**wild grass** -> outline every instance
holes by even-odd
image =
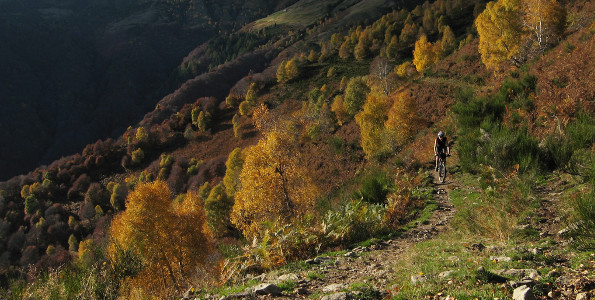
[[[1,292],[0,297],[4,299],[110,299],[116,299],[118,295],[118,288],[119,284],[115,281],[114,277],[110,276],[109,271],[106,265],[96,264],[85,268],[77,268],[76,270],[70,267],[64,267],[56,269],[52,269],[39,275],[34,282],[25,286],[24,281],[19,281],[13,282],[9,290]]]

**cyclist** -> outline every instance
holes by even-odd
[[[450,149],[448,145],[447,139],[443,131],[439,131],[438,136],[435,141],[434,149],[435,153],[435,170],[438,171],[439,155],[445,153],[448,157],[450,154]],[[445,162],[446,164],[446,158],[444,158]]]

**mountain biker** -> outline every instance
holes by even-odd
[[[439,131],[438,136],[435,141],[434,149],[435,153],[435,170],[438,171],[439,155],[445,153],[448,157],[450,154],[450,149],[448,145],[447,139],[443,131]],[[446,159],[444,156],[444,158],[446,164]]]

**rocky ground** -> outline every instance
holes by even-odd
[[[243,292],[226,296],[206,295],[207,299],[319,299],[330,300],[353,299],[391,299],[394,280],[394,266],[403,254],[415,244],[433,238],[449,229],[450,221],[456,213],[454,206],[449,202],[449,192],[460,187],[452,181],[439,185],[434,178],[434,199],[438,207],[427,222],[420,223],[414,228],[393,239],[380,242],[367,247],[356,247],[339,256],[321,256],[305,261],[312,267],[305,271],[298,271],[291,273],[275,271],[246,279],[258,280],[262,283]],[[541,294],[532,292],[536,285],[543,285],[539,272],[534,269],[477,270],[476,274],[484,272],[491,282],[511,291],[510,299],[566,299],[587,300],[595,296],[594,263],[595,255],[591,255],[591,266],[582,265],[574,269],[569,265],[567,257],[559,257],[553,262],[555,268],[545,276],[555,279],[554,284],[546,287],[547,291]],[[553,243],[554,247],[567,247],[559,234],[560,219],[555,216],[554,209],[557,194],[555,186],[541,190],[547,199],[538,210],[539,220],[535,226],[540,232],[540,236],[551,236],[561,241]],[[505,256],[498,256],[498,250],[478,243],[470,246],[470,251],[493,251],[495,260],[510,260]],[[436,295],[420,295],[418,299],[456,299],[440,293]],[[423,283],[428,278],[421,274],[411,274],[411,284]],[[536,255],[546,250],[539,248],[523,249]],[[446,271],[436,275],[448,281],[450,274]],[[189,290],[183,298],[194,299],[192,294]]]

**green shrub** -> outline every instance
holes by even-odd
[[[595,200],[595,190],[592,189],[595,184],[595,180],[592,179],[590,191],[578,194],[575,199],[574,204],[574,211],[575,211],[577,220],[576,225],[573,231],[577,239],[575,244],[578,248],[590,251],[595,250]]]
[[[329,146],[333,151],[336,155],[342,154],[345,150],[346,143],[345,140],[339,137],[335,136],[330,136],[332,137],[329,137],[327,142]]]
[[[576,119],[569,123],[564,130],[564,132],[559,132],[546,138],[543,156],[544,162],[550,169],[563,168],[567,167],[572,171],[581,173],[585,172],[589,173],[589,168],[581,168],[581,162],[589,161],[589,155],[585,156],[581,149],[590,148],[595,142],[595,118],[589,114],[579,113]]]
[[[376,170],[364,176],[361,181],[361,185],[360,190],[356,192],[355,197],[359,198],[367,202],[375,204],[381,204],[386,202],[386,197],[392,188],[392,182],[386,172],[380,170]]]
[[[359,200],[347,203],[338,209],[330,210],[325,214],[322,225],[323,233],[330,243],[335,244],[347,244],[368,239],[378,234],[383,233],[386,229],[385,222],[386,206],[378,204],[373,204]]]

